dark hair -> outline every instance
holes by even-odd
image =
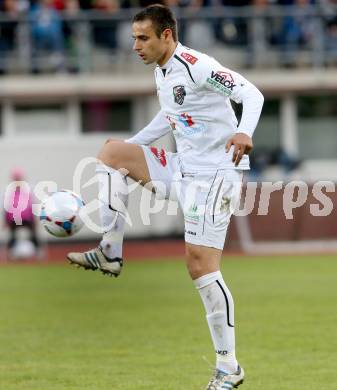
[[[171,10],[167,7],[163,5],[159,4],[154,4],[145,8],[133,17],[133,23],[139,21],[150,20],[154,27],[155,32],[158,38],[161,36],[162,32],[166,29],[171,29],[173,38],[175,42],[178,40],[177,27],[177,22]]]

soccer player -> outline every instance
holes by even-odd
[[[178,42],[176,20],[168,7],[153,4],[136,14],[133,20],[134,49],[145,64],[156,63],[155,77],[161,109],[151,122],[131,139],[124,141],[108,140],[99,153],[97,171],[100,185],[99,198],[101,202],[101,221],[105,231],[99,247],[84,253],[69,253],[69,261],[88,269],[99,269],[104,273],[119,275],[122,268],[122,246],[125,212],[128,199],[125,171],[132,179],[151,186],[158,197],[168,197],[174,186],[178,188],[176,192],[184,214],[187,268],[204,304],[211,337],[216,351],[216,370],[207,387],[209,390],[232,389],[243,382],[244,374],[235,357],[234,305],[232,296],[220,272],[220,262],[228,224],[240,196],[243,171],[249,169],[248,154],[252,148],[252,136],[260,115],[264,98],[257,88],[239,74],[224,67],[212,57],[188,48]],[[177,153],[171,153],[146,146],[172,130],[176,141]],[[242,116],[239,126],[229,99],[243,104]]]

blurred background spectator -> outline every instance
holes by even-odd
[[[5,223],[9,231],[9,238],[7,246],[9,258],[17,258],[30,257],[36,254],[39,247],[39,243],[37,237],[35,219],[32,208],[33,204],[33,195],[30,188],[25,180],[25,175],[22,169],[18,168],[14,168],[11,174],[12,183],[11,184],[10,191],[7,191],[4,202],[5,208]],[[23,230],[29,233],[26,236],[21,234]]]
[[[290,173],[297,169],[300,165],[300,161],[296,158],[289,155],[286,151],[279,147],[275,148],[256,148],[250,159],[250,165],[251,169],[249,173],[250,180],[262,181],[264,172],[271,167],[276,167],[280,169],[282,173],[284,180],[287,180]]]
[[[0,74],[4,73],[7,69],[8,66],[7,61],[7,55],[15,49],[16,40],[17,24],[18,26],[17,19],[21,13],[25,12],[29,7],[29,2],[24,0],[0,0],[0,11],[7,15],[1,23],[0,26]]]
[[[117,46],[117,23],[112,19],[105,19],[103,20],[96,20],[93,24],[93,38],[95,43],[98,47],[110,49],[115,49]],[[92,0],[92,9],[96,11],[101,13],[103,12],[111,15],[117,12],[120,8],[118,0]]]
[[[336,60],[337,55],[336,40],[337,0],[152,0],[0,0],[0,9],[2,13],[0,25],[0,74],[12,69],[10,63],[17,53],[25,58],[19,62],[21,69],[31,69],[35,72],[46,71],[60,72],[90,68],[90,61],[80,57],[92,55],[91,63],[95,63],[93,56],[100,56],[105,52],[110,59],[116,57],[118,49],[127,47],[125,34],[127,30],[123,27],[133,16],[123,11],[136,7],[143,7],[155,3],[162,3],[176,9],[181,43],[200,49],[206,46],[245,51],[245,66],[256,66],[267,59],[261,57],[261,50],[265,52],[272,50],[277,53],[280,66],[299,66],[307,62],[308,52],[312,58],[308,62],[333,64]],[[30,17],[30,43],[24,27]],[[88,66],[81,66],[85,61]]]
[[[281,6],[292,6],[296,13],[291,15],[287,15],[282,18],[281,27],[280,29],[274,37],[274,43],[280,46],[282,50],[280,60],[286,66],[294,65],[299,49],[312,45],[313,38],[315,33],[315,21],[311,14],[310,4],[311,5],[315,4],[315,0],[278,0],[277,4]]]
[[[321,0],[321,5],[325,15],[325,49],[327,60],[327,64],[332,64],[337,65],[337,0]]]
[[[239,16],[237,17],[231,17],[220,19],[214,24],[215,32],[215,37],[221,42],[225,43],[229,45],[247,45],[247,19]],[[227,7],[243,7],[251,5],[251,0],[220,0],[219,5]]]
[[[46,67],[50,64],[55,71],[65,71],[64,44],[64,37],[61,18],[55,7],[56,5],[61,6],[59,1],[55,3],[53,0],[40,0],[33,5],[30,12],[30,16],[32,21],[31,27],[32,41],[32,68],[35,73],[39,71],[40,66]]]

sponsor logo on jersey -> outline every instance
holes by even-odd
[[[180,136],[188,136],[197,134],[202,132],[206,129],[204,124],[199,124],[195,123],[191,115],[190,115],[186,113],[182,113],[184,114],[180,114],[178,118],[178,122],[183,125],[183,127],[179,126],[176,130],[175,135]]]
[[[174,87],[173,88],[173,94],[175,103],[182,105],[184,101],[184,99],[186,95],[186,91],[184,86],[183,85],[179,85]]]
[[[186,127],[191,127],[195,124],[192,118],[192,116],[186,113],[184,113],[179,116],[179,121]]]
[[[187,136],[192,136],[198,134],[202,132],[207,128],[204,124],[199,124],[195,123],[191,115],[187,114],[188,113],[184,113],[179,115],[178,115],[177,119],[171,117],[167,115],[167,119],[173,132],[175,137],[179,138]]]
[[[209,84],[215,89],[223,93],[227,96],[231,95],[235,86],[234,81],[232,76],[229,72],[219,71],[216,72],[214,71],[211,72],[211,77],[207,77],[207,83]]]
[[[198,61],[198,58],[197,58],[190,54],[185,52],[184,51],[181,55],[182,59],[183,58],[188,62],[193,65]]]
[[[172,131],[175,131],[176,129],[176,124],[172,119],[171,117],[167,115],[166,117],[168,121]]]
[[[162,148],[160,152],[156,147],[151,147],[150,149],[153,154],[163,167],[165,167],[167,164],[166,156],[164,148],[163,150]]]

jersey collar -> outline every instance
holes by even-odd
[[[166,74],[167,74],[171,71],[173,63],[174,55],[181,51],[182,45],[180,42],[178,42],[175,50],[172,55],[166,63],[162,66],[157,65],[159,69],[164,70],[162,69],[166,69]]]

